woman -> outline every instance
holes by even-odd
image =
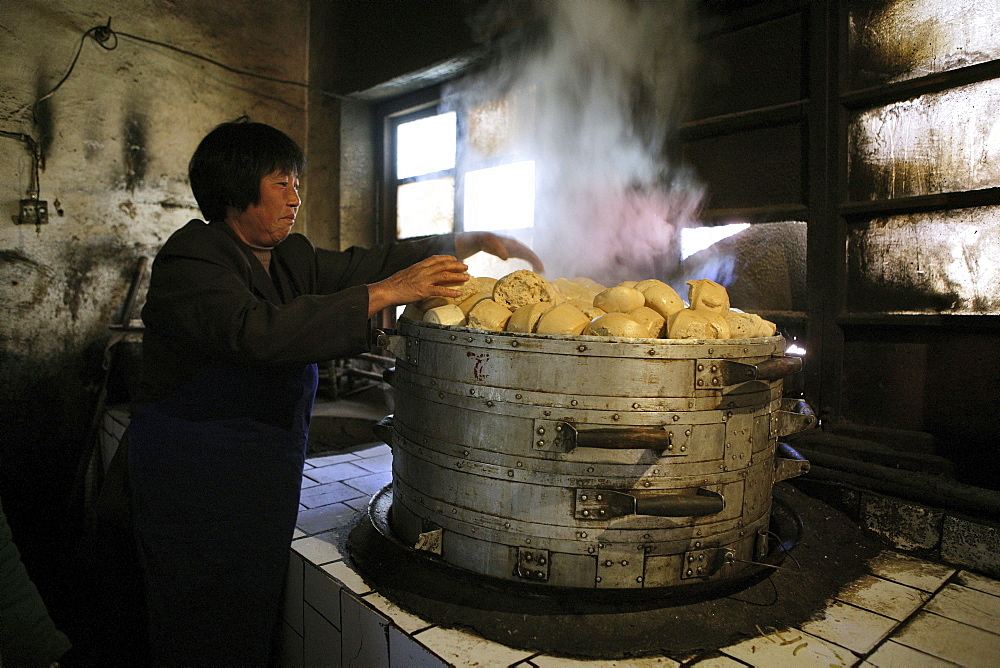
[[[519,242],[490,234],[456,234],[338,252],[315,248],[303,235],[290,233],[301,202],[297,190],[305,159],[299,147],[283,133],[265,124],[241,121],[220,125],[203,139],[188,165],[192,191],[208,223],[192,220],[168,239],[154,260],[143,317],[143,407],[134,414],[128,432],[133,511],[144,573],[153,660],[157,664],[256,665],[268,662],[296,515],[309,421],[317,382],[317,362],[368,351],[369,319],[383,309],[433,296],[459,296],[456,287],[469,278],[462,260],[480,249],[501,257],[522,257],[541,270],[539,258]]]

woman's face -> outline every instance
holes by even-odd
[[[259,201],[240,213],[231,208],[227,217],[227,222],[244,242],[252,246],[268,248],[275,246],[290,235],[301,200],[298,194],[299,181],[297,175],[276,171],[263,178],[260,183]]]

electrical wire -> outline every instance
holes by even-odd
[[[32,177],[32,182],[27,191],[30,196],[37,200],[40,195],[40,160],[41,162],[40,148],[36,140],[32,136],[25,133],[15,132],[0,130],[0,136],[17,139],[23,142],[27,147],[32,157],[33,162]]]
[[[161,47],[197,59],[238,75],[255,78],[275,83],[294,86],[313,91],[325,96],[345,100],[350,98],[306,83],[264,75],[236,68],[195,52],[160,41],[112,29],[110,24],[113,18],[109,17],[107,24],[92,27],[82,35],[75,55],[66,73],[52,89],[35,102],[35,106],[52,96],[72,74],[82,49],[83,44],[89,36],[102,48],[108,51],[116,49],[119,42],[119,36],[142,43]]]

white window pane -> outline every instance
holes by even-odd
[[[449,177],[404,184],[397,188],[397,238],[405,238],[433,234],[450,234],[454,228],[454,179]]]
[[[397,125],[397,178],[402,179],[454,168],[456,156],[456,115],[454,111],[425,118]]]
[[[464,189],[464,228],[470,231],[492,231],[531,228],[534,221],[535,178],[535,165],[531,160],[468,172],[465,176]]]

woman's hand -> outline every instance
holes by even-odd
[[[461,294],[458,290],[447,286],[458,286],[470,279],[467,266],[452,256],[437,255],[425,259],[398,272],[380,282],[367,285],[369,296],[369,318],[387,307],[406,304],[434,296],[457,297]]]
[[[479,251],[483,251],[504,260],[512,258],[519,258],[528,261],[535,272],[540,273],[544,272],[544,266],[540,258],[528,247],[515,239],[486,232],[462,232],[455,235],[456,256],[462,261]]]

